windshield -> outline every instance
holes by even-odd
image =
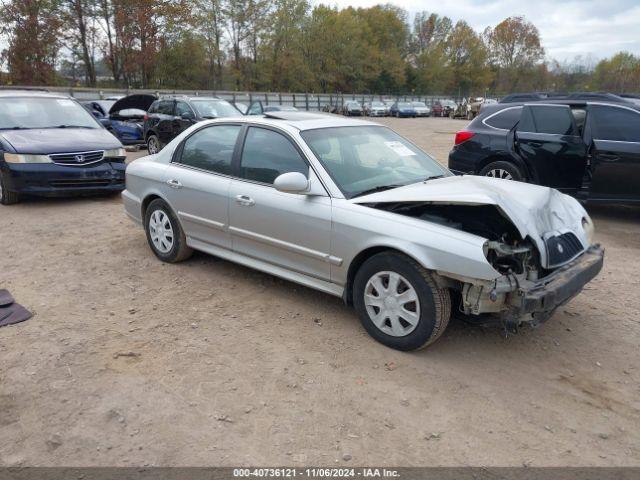
[[[400,102],[399,104],[398,102],[398,108],[409,108],[413,106],[409,103]]]
[[[358,126],[354,127],[335,127],[302,131],[301,135],[347,198],[351,198],[376,189],[391,188],[415,183],[429,178],[450,175],[448,171],[435,160],[405,139],[391,130],[383,126]]]
[[[229,103],[223,100],[192,100],[192,104],[196,109],[201,117],[206,118],[236,117],[243,116],[240,112]]]
[[[0,100],[0,129],[31,129],[67,127],[90,128],[101,128],[101,126],[87,110],[75,101],[68,98],[28,97],[5,97]]]
[[[371,106],[374,107],[385,107],[385,104],[382,102],[372,102]]]
[[[415,101],[417,102],[413,102],[413,106],[418,107],[426,107],[426,104],[423,102]]]

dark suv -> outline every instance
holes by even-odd
[[[577,100],[566,98],[540,100],[527,103],[503,103],[487,105],[465,130],[456,133],[455,145],[449,156],[449,168],[457,173],[467,173],[529,182],[556,188],[584,200],[606,202],[640,202],[640,106],[628,103]]]
[[[163,147],[184,130],[196,123],[207,119],[237,117],[242,116],[238,109],[225,100],[213,97],[193,97],[181,96],[179,97],[164,97],[157,100],[151,105],[144,119],[144,137],[150,154],[154,154],[160,151]]]

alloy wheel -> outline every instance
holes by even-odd
[[[155,154],[159,152],[159,145],[158,140],[156,136],[153,135],[149,137],[147,147],[149,155],[150,154]]]
[[[160,252],[166,254],[172,250],[174,242],[174,234],[172,225],[168,216],[163,210],[155,210],[149,218],[149,224],[148,226],[151,239],[156,249]]]
[[[417,327],[420,317],[420,305],[417,293],[415,289],[408,280],[396,272],[390,271],[382,271],[373,275],[366,284],[364,292],[364,303],[370,319],[376,327],[386,334],[397,337],[408,335]]]
[[[513,180],[513,176],[506,170],[502,169],[491,169],[493,170],[489,170],[486,174],[487,177],[499,178],[509,180]]]

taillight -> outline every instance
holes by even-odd
[[[149,117],[148,116],[146,113],[143,117],[143,120],[146,121],[147,121]]]
[[[473,132],[465,131],[460,131],[456,133],[455,138],[454,145],[458,145],[468,140],[474,136],[475,135]]]

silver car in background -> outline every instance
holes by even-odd
[[[275,112],[263,116],[201,122],[179,135],[159,153],[133,161],[127,169],[124,202],[127,215],[144,227],[151,250],[164,262],[184,261],[196,249],[338,296],[354,307],[365,329],[378,341],[398,350],[414,350],[432,343],[443,333],[453,309],[471,317],[487,315],[509,324],[538,323],[547,319],[558,307],[573,297],[601,270],[604,252],[598,245],[592,245],[593,223],[578,201],[550,188],[485,177],[456,177],[419,148],[386,127],[371,122],[303,112]]]

